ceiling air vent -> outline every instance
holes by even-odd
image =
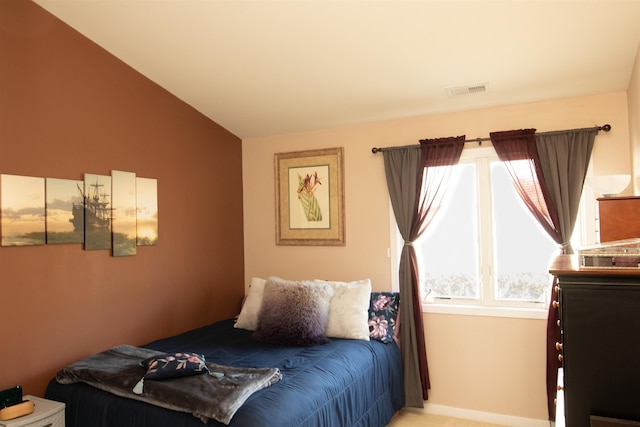
[[[481,93],[489,91],[489,83],[481,83],[472,85],[462,86],[447,88],[445,89],[447,94],[449,98],[456,97],[465,95],[476,94]]]

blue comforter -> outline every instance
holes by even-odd
[[[142,347],[167,352],[183,351],[203,354],[208,362],[237,367],[273,367],[281,369],[282,378],[279,382],[250,396],[234,415],[229,425],[237,427],[295,427],[299,426],[318,427],[339,426],[384,427],[389,423],[394,413],[404,405],[403,376],[399,349],[394,343],[386,344],[376,341],[333,339],[328,344],[312,347],[288,347],[264,345],[251,339],[252,332],[233,328],[233,320],[229,319],[175,336],[152,342]],[[51,380],[45,397],[66,403],[66,427],[203,427],[203,422],[191,415],[157,407],[141,402],[116,396],[84,384],[63,385]],[[224,424],[209,420],[208,426],[223,426]]]

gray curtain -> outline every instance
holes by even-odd
[[[428,392],[430,385],[425,344],[418,263],[413,243],[429,225],[439,209],[440,201],[446,189],[446,182],[453,166],[458,163],[464,144],[465,136],[420,140],[420,149],[406,148],[387,150],[383,151],[388,189],[398,228],[405,242],[402,249],[399,270],[400,298],[400,334],[405,386],[405,405],[420,408],[424,406],[424,400],[428,400]]]
[[[536,135],[536,143],[544,178],[558,215],[558,227],[562,237],[562,252],[570,255],[574,252],[570,243],[570,239],[574,229],[585,179],[597,131],[596,129],[580,129],[576,130],[555,132]],[[557,323],[559,319],[558,309],[553,306],[553,301],[558,301],[555,278],[552,284],[550,305],[548,309],[547,332],[547,371],[546,375],[547,387],[548,411],[550,420],[555,420],[555,405],[554,400],[556,396],[557,372],[561,365],[556,347],[556,342],[562,342],[561,331]]]
[[[536,142],[543,172],[551,197],[556,207],[560,223],[559,227],[562,235],[563,252],[570,255],[574,252],[569,240],[573,233],[578,211],[583,187],[597,131],[596,129],[577,129],[579,130],[553,132],[540,134],[536,134]]]
[[[415,213],[417,209],[419,185],[421,174],[421,152],[419,148],[390,149],[383,152],[386,177],[389,194],[394,213],[399,230],[404,240],[408,241]],[[400,339],[404,372],[405,406],[424,408],[424,402],[420,374],[419,358],[417,354],[418,344],[418,336],[414,327],[414,311],[412,302],[406,296],[412,295],[411,272],[411,258],[408,253],[409,246],[405,244],[402,250],[399,268],[400,300]]]

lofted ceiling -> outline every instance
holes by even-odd
[[[144,75],[242,139],[324,129],[369,122],[626,90],[640,41],[640,0],[289,0],[33,0],[42,7]]]

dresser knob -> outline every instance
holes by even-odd
[[[556,350],[561,351],[563,348],[563,344],[559,342],[556,342],[555,345]]]
[[[558,391],[562,391],[563,390],[563,386],[559,385],[558,384],[557,389]]]
[[[563,355],[561,354],[558,355],[558,359],[561,363],[563,360]]]
[[[558,308],[559,306],[559,302],[554,300],[552,303],[552,305],[554,308]]]
[[[561,325],[560,320],[556,320],[558,321],[556,322],[558,327],[562,326]]]

